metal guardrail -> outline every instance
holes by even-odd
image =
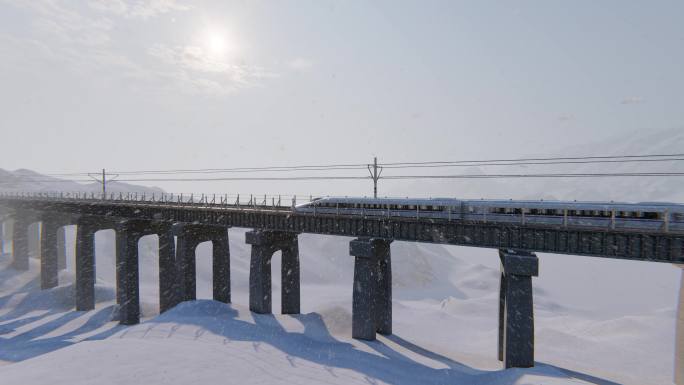
[[[100,201],[134,203],[156,203],[183,204],[198,204],[207,206],[260,207],[291,208],[298,204],[313,201],[313,195],[307,196],[263,194],[223,194],[191,193],[152,193],[124,192],[106,194],[91,192],[76,191],[72,192],[15,192],[0,192],[0,197],[16,199],[49,200],[76,201]]]

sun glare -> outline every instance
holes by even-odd
[[[212,56],[217,57],[222,57],[231,51],[231,46],[230,41],[226,32],[221,29],[217,28],[208,28],[205,32],[202,39],[202,43],[207,53]]]
[[[207,47],[209,52],[215,55],[223,55],[226,51],[226,41],[224,37],[217,33],[213,33],[208,36]]]

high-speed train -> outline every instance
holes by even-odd
[[[431,198],[427,199],[397,198],[327,197],[322,197],[294,207],[294,212],[326,214],[424,218],[473,221],[555,225],[569,227],[593,227],[617,229],[648,229],[654,231],[684,232],[684,204],[647,202],[642,203],[554,201],[508,200],[464,200],[449,198]]]

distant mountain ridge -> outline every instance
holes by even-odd
[[[0,168],[0,192],[78,192],[97,193],[101,192],[102,188],[101,184],[95,181],[91,183],[80,183],[65,179],[58,178],[45,175],[26,169],[20,169],[13,171],[8,171]],[[133,192],[134,193],[161,193],[165,191],[157,187],[149,187],[113,181],[109,181],[106,186],[108,193]]]

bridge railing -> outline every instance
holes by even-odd
[[[131,192],[101,193],[78,191],[65,192],[61,191],[6,191],[0,193],[0,197],[16,199],[39,200],[110,202],[116,203],[121,202],[130,203],[191,205],[202,206],[228,206],[242,208],[291,208],[299,204],[310,202],[314,199],[313,195],[248,194],[187,193],[145,192]]]

